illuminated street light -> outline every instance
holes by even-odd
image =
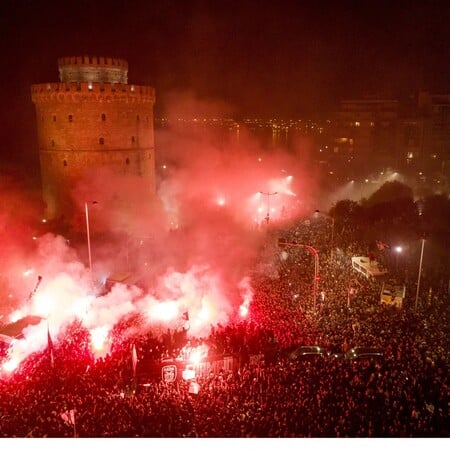
[[[396,258],[396,270],[398,273],[398,260],[399,254],[401,254],[403,250],[404,249],[400,246],[396,246],[394,249],[395,250]]]
[[[271,192],[265,192],[259,191],[260,194],[268,196],[267,197],[267,214],[265,219],[268,225],[270,218],[270,196],[279,194],[276,192],[269,193]]]

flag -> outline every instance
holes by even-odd
[[[135,378],[136,376],[136,372],[137,360],[137,353],[136,348],[134,343],[133,342],[132,349],[132,356],[133,374]]]
[[[388,250],[390,247],[389,245],[379,240],[376,240],[376,244],[379,251],[383,251],[387,248]]]
[[[60,415],[63,420],[67,426],[68,425],[73,426],[75,423],[75,413],[73,409],[69,410],[67,410],[61,413]]]
[[[69,412],[71,424],[75,426],[75,413],[74,409],[71,409]]]
[[[187,310],[186,312],[184,312],[182,317],[185,321],[189,321],[189,315]]]
[[[48,348],[51,366],[53,370],[54,367],[54,353],[53,344],[49,330],[49,326],[47,323],[48,327],[48,331],[47,335],[48,341]]]
[[[73,428],[74,436],[76,439],[77,435],[76,426],[75,415],[75,411],[76,410],[72,409],[71,410],[67,410],[61,413],[60,414],[61,419],[62,418],[66,425],[74,427]]]

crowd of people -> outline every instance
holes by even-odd
[[[121,339],[121,328],[130,326],[125,320],[114,332],[117,338],[108,355],[95,359],[89,347],[89,334],[80,323],[73,323],[55,346],[55,364],[50,364],[48,352],[32,354],[11,376],[0,378],[0,437],[371,437],[449,437],[448,400],[449,327],[450,321],[448,287],[441,284],[433,286],[433,297],[429,299],[425,285],[418,309],[408,297],[401,309],[380,305],[379,282],[366,279],[351,269],[350,256],[367,253],[367,249],[351,240],[351,231],[347,235],[335,230],[333,246],[330,240],[330,221],[316,223],[300,222],[288,230],[268,229],[263,267],[271,269],[256,271],[252,276],[253,299],[246,318],[228,323],[212,325],[210,336],[199,338],[185,334],[157,334],[151,331]],[[175,354],[189,339],[190,346],[205,345],[212,356],[238,355],[239,365],[199,376],[195,380],[199,389],[193,392],[189,380],[163,381],[160,377],[140,386],[133,375],[130,347],[134,344],[140,359],[159,360],[166,355]],[[310,254],[301,248],[279,249],[277,243],[280,237],[309,243],[319,251],[321,274],[315,312],[312,297],[313,266]],[[355,347],[375,347],[382,350],[383,358],[351,360],[338,356]],[[293,348],[318,344],[330,353],[307,359],[293,356]]]

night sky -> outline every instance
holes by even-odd
[[[98,55],[125,58],[129,63],[129,83],[154,85],[157,95],[156,116],[165,114],[165,101],[173,92],[187,92],[201,100],[226,104],[227,115],[238,117],[311,117],[325,115],[334,110],[339,100],[374,94],[402,99],[410,97],[420,89],[450,93],[450,2],[412,1],[285,1],[243,0],[239,1],[85,0],[72,1],[2,0],[0,10],[2,67],[0,74],[3,91],[0,113],[2,149],[0,163],[5,160],[21,160],[22,156],[35,151],[34,109],[30,96],[30,84],[58,80],[57,58],[71,55]]]

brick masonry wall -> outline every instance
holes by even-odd
[[[128,85],[117,86],[82,83],[72,83],[68,85],[61,83],[32,86],[32,99],[35,104],[43,190],[43,196],[47,206],[47,218],[56,218],[63,214],[68,217],[71,211],[70,192],[74,184],[87,169],[91,170],[96,167],[108,167],[118,174],[138,176],[148,180],[149,194],[155,194],[155,165],[153,119],[154,92],[152,88]]]

